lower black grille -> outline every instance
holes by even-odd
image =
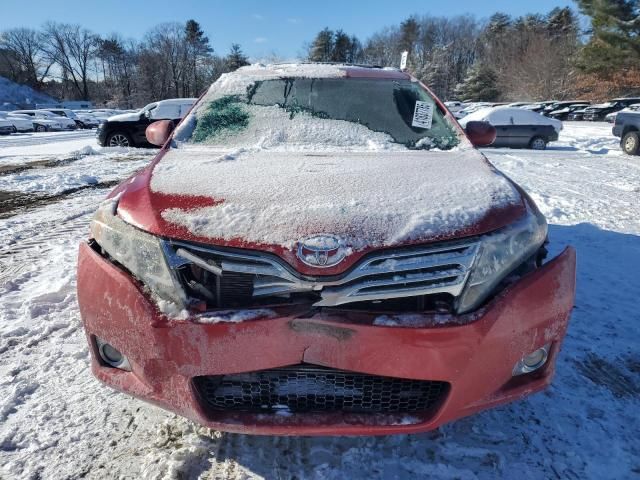
[[[299,412],[396,413],[425,412],[438,403],[447,392],[448,382],[427,381],[378,376],[302,364],[294,366],[232,375],[194,377],[194,384],[202,399],[214,410],[229,410],[261,413],[282,411]]]

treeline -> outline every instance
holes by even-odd
[[[556,8],[546,14],[534,14],[518,17],[497,13],[484,22],[472,16],[440,17],[412,15],[398,25],[383,29],[362,40],[342,30],[322,29],[306,48],[306,59],[312,61],[358,63],[398,67],[402,52],[409,52],[408,69],[444,99],[503,101],[581,98],[598,100],[620,95],[640,94],[640,3],[636,0],[576,0],[580,12],[590,19],[590,27],[581,30],[578,15],[570,8]],[[196,96],[223,73],[247,64],[248,60],[239,45],[234,44],[228,53],[222,56],[213,51],[208,38],[194,19],[185,24],[168,23],[155,26],[140,40],[126,40],[116,35],[102,37],[78,25],[47,23],[41,29],[18,28],[0,32],[0,75],[62,99],[87,99],[110,106],[136,107],[160,98]]]
[[[640,93],[640,4],[635,0],[577,0],[580,11],[591,20],[590,28],[582,32],[577,14],[570,8],[556,8],[546,14],[532,14],[515,18],[503,13],[496,13],[487,21],[480,21],[472,16],[440,17],[414,15],[399,24],[375,33],[364,41],[341,30],[322,29],[307,48],[307,59],[314,61],[345,61],[383,66],[399,66],[402,51],[409,52],[408,70],[429,86],[443,99],[501,101],[583,98],[595,100]]]
[[[215,54],[208,38],[194,19],[185,23],[166,23],[153,27],[140,41],[123,39],[117,35],[101,37],[79,25],[48,23],[40,29],[18,28],[5,31],[0,34],[0,75],[22,84],[26,84],[57,98],[91,100],[98,104],[130,108],[140,106],[157,99],[175,97],[194,97],[223,73],[249,63],[239,44],[233,44],[228,54],[221,56]]]

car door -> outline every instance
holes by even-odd
[[[508,114],[500,110],[494,110],[486,118],[487,121],[496,128],[496,138],[492,145],[495,147],[509,147],[511,144],[512,126],[510,123],[510,119]]]
[[[141,113],[139,118],[137,121],[131,122],[130,130],[130,134],[134,143],[137,145],[147,143],[146,136],[146,128],[154,121],[151,116],[151,112],[157,108],[157,105],[150,109],[145,111]]]

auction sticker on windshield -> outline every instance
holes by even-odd
[[[416,101],[412,123],[412,126],[420,128],[430,129],[432,124],[433,105],[431,103],[422,101]]]

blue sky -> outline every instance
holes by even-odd
[[[545,13],[557,6],[576,6],[572,1],[555,0],[539,0],[535,2],[516,0],[494,0],[490,1],[464,0],[447,1],[439,0],[387,0],[351,1],[346,0],[294,1],[248,1],[144,0],[1,0],[0,30],[21,26],[37,27],[49,20],[81,24],[100,34],[119,33],[126,38],[140,38],[150,28],[159,23],[171,21],[183,22],[193,17],[201,24],[217,53],[224,54],[232,43],[240,43],[246,53],[255,59],[275,53],[284,58],[293,58],[302,52],[302,45],[312,39],[315,33],[326,26],[333,29],[342,28],[364,40],[372,33],[386,26],[397,24],[411,14],[428,14],[436,16],[451,16],[461,14],[472,14],[480,18],[486,18],[496,11],[501,11],[514,15],[530,13]]]

